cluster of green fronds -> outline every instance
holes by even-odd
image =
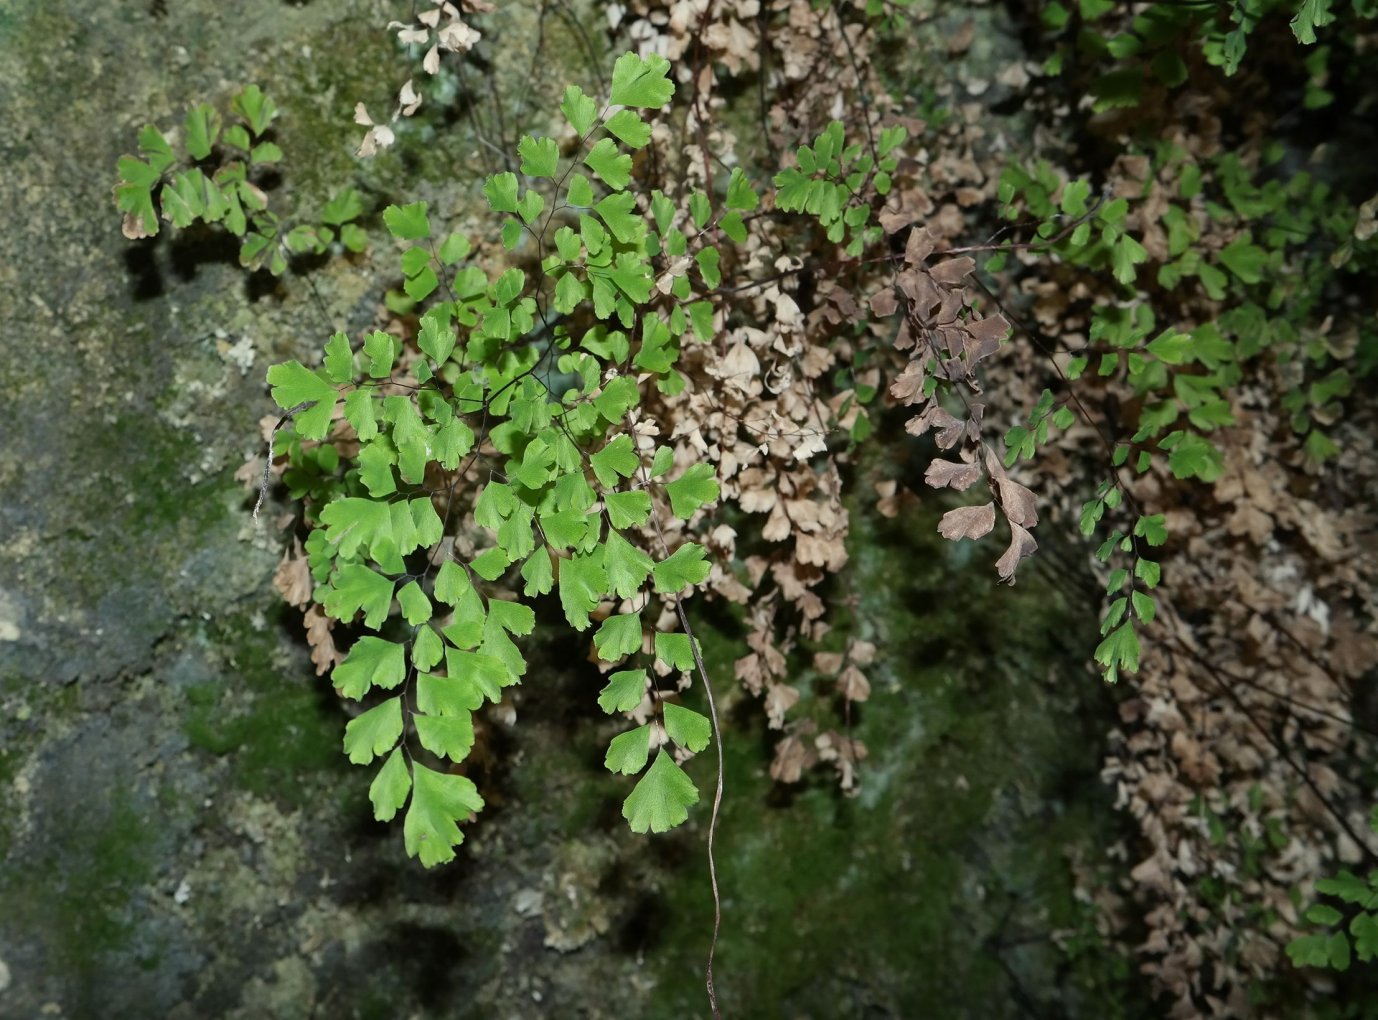
[[[349,251],[362,251],[366,244],[365,232],[354,222],[363,212],[361,196],[352,188],[344,189],[321,210],[318,221],[291,225],[269,209],[269,198],[261,183],[284,156],[279,146],[268,137],[278,107],[254,84],[235,94],[230,107],[235,121],[226,125],[219,111],[204,102],[188,110],[181,134],[180,154],[166,135],[153,125],[144,126],[139,135],[140,158],[126,154],[118,160],[117,206],[125,213],[124,234],[131,239],[156,236],[160,230],[159,213],[178,230],[199,224],[219,225],[240,239],[239,263],[249,270],[266,269],[277,277],[285,272],[291,257],[324,254],[336,240]]]
[[[516,641],[536,625],[530,600],[555,591],[570,627],[591,633],[598,658],[615,667],[598,701],[609,714],[643,709],[642,724],[612,739],[605,763],[615,773],[641,776],[622,809],[633,831],[662,831],[683,822],[699,794],[674,757],[704,750],[711,738],[709,718],[661,695],[648,668],[653,662],[691,672],[696,658],[689,633],[656,631],[651,605],[675,602],[708,576],[705,549],[690,541],[669,549],[661,533],[661,510],[687,521],[719,495],[711,466],[675,464],[672,448],[638,435],[634,428],[647,387],[675,393],[685,382],[676,369],[681,343],[710,335],[712,308],[684,274],[663,294],[653,286],[652,256],[694,254],[703,288],[716,287],[716,250],[675,228],[669,198],[650,195],[653,230],[636,206],[632,154],[649,142],[651,127],[637,110],[656,110],[673,95],[666,60],[628,55],[617,61],[606,105],[570,86],[560,107],[579,144],[564,155],[554,138],[523,137],[519,146],[520,171],[489,176],[482,191],[502,222],[504,248],[535,250],[538,275],[514,267],[493,273],[460,234],[436,235],[426,202],[386,208],[382,220],[400,246],[404,291],[422,312],[414,350],[387,332],[373,331],[357,348],[344,333],[330,338],[319,371],[292,361],[269,370],[273,399],[293,415],[294,433],[282,433],[281,449],[301,461],[343,434],[357,441],[357,451],[316,477],[310,495],[318,525],[305,544],[319,604],[342,623],[361,617],[367,630],[333,672],[336,689],[371,706],[347,725],[344,749],[358,765],[383,760],[369,793],[379,820],[406,808],[406,850],[429,866],[451,859],[462,821],[483,806],[473,782],[448,768],[465,760],[474,744],[473,713],[522,678],[528,666]],[[736,182],[728,204],[755,205],[754,192]],[[691,218],[702,228],[707,198],[695,195]],[[626,611],[593,616],[611,598]]]

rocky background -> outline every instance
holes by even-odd
[[[169,128],[198,100],[224,106],[237,86],[255,80],[277,101],[284,170],[274,207],[318,208],[343,181],[377,202],[426,198],[451,208],[470,202],[486,166],[465,117],[530,118],[565,80],[585,81],[619,49],[595,10],[555,4],[542,27],[529,3],[499,13],[452,122],[422,120],[398,148],[366,166],[353,159],[355,101],[386,108],[401,67],[383,3],[160,0],[89,3],[11,0],[0,5],[0,210],[0,388],[5,405],[0,445],[0,1017],[568,1017],[706,1015],[701,973],[712,919],[703,846],[707,808],[671,837],[634,838],[618,816],[625,784],[600,767],[610,727],[593,702],[600,682],[576,641],[552,638],[538,653],[511,720],[492,720],[482,786],[490,806],[451,866],[429,873],[403,855],[400,830],[371,821],[365,771],[351,768],[339,749],[346,715],[309,662],[298,615],[283,606],[270,581],[284,541],[272,520],[251,521],[252,494],[235,473],[262,450],[266,366],[289,356],[312,360],[331,330],[368,327],[390,281],[362,261],[331,260],[306,276],[246,277],[231,246],[204,240],[125,241],[111,197],[115,162],[147,121]],[[878,648],[874,695],[855,725],[872,752],[859,797],[844,798],[826,777],[785,791],[767,778],[771,739],[756,707],[729,713],[727,795],[717,847],[725,907],[717,986],[729,1017],[1110,1017],[1143,1013],[1132,966],[1105,943],[1072,893],[1072,868],[1101,869],[1118,824],[1097,775],[1113,704],[1083,664],[1093,613],[1044,568],[999,591],[988,568],[936,536],[937,508],[919,507],[888,523],[856,509],[853,552],[860,625]],[[701,627],[718,676],[729,676],[739,636],[707,615]]]

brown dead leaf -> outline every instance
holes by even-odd
[[[982,471],[978,463],[960,463],[939,459],[931,461],[925,473],[925,481],[934,489],[950,487],[958,491],[964,491],[981,478]]]
[[[813,661],[815,669],[827,676],[836,676],[841,668],[844,661],[844,654],[836,652],[816,652]]]
[[[893,287],[887,286],[871,297],[870,306],[875,315],[887,317],[895,312],[899,306]]]
[[[753,387],[759,392],[761,368],[759,360],[754,352],[746,343],[738,342],[729,350],[727,354],[710,369],[717,377],[744,393],[752,393]]]
[[[812,746],[796,734],[791,734],[779,742],[776,746],[774,758],[770,767],[770,775],[773,780],[784,783],[794,783],[799,781],[804,770],[812,767],[818,760]]]
[[[311,601],[313,582],[310,572],[309,565],[299,542],[294,542],[294,547],[291,553],[285,553],[274,573],[273,583],[288,604],[300,608],[307,606]]]
[[[916,359],[910,361],[896,378],[889,388],[890,394],[898,400],[907,404],[917,402],[916,398],[921,397],[924,380],[923,359]]]
[[[939,427],[935,437],[936,442],[940,449],[948,450],[959,444],[970,433],[969,422],[953,418],[951,423]]]
[[[927,193],[916,187],[911,186],[903,190],[898,196],[898,205],[890,204],[880,212],[878,219],[885,232],[892,235],[897,233],[907,226],[930,214],[934,207],[934,203]],[[892,193],[892,201],[896,196]]]
[[[997,478],[997,486],[1002,510],[1009,521],[1024,528],[1032,528],[1038,523],[1035,495],[1030,489],[1006,477]]]
[[[121,230],[124,237],[130,240],[137,240],[151,236],[145,229],[142,217],[131,214],[127,214],[123,217]]]
[[[960,256],[943,261],[928,269],[929,275],[938,283],[945,286],[954,287],[961,284],[973,270],[975,266],[975,260],[969,256]]]
[[[857,702],[864,702],[869,698],[871,687],[869,681],[856,665],[848,665],[842,672],[837,681],[838,690],[848,701]]]
[[[311,648],[311,660],[316,665],[316,675],[324,675],[341,662],[345,656],[337,650],[333,640],[332,630],[334,621],[325,615],[319,606],[313,604],[306,612],[304,618],[307,640]]]
[[[1026,529],[1011,520],[1010,524],[1012,535],[1011,543],[997,563],[997,570],[1002,580],[1014,584],[1014,576],[1019,563],[1037,550],[1037,543]]]
[[[869,641],[857,640],[851,643],[848,650],[848,658],[857,665],[864,666],[872,664],[877,649],[875,644]]]
[[[902,504],[910,504],[917,503],[917,498],[907,489],[901,489],[895,481],[890,480],[875,482],[875,488],[879,498],[876,505],[879,513],[886,518],[895,518],[900,512]]]
[[[734,664],[734,671],[736,678],[744,684],[752,694],[758,694],[769,678],[762,656],[753,653],[736,660]]]
[[[943,299],[943,294],[928,274],[914,270],[907,270],[897,275],[896,281],[900,289],[909,300],[912,312],[922,321],[927,322],[933,310]]]
[[[840,786],[845,791],[852,791],[856,784],[856,765],[868,756],[868,749],[859,739],[851,738],[830,730],[814,739],[820,760],[833,762],[838,772]]]
[[[955,541],[965,538],[976,539],[983,537],[993,529],[995,520],[995,508],[993,501],[980,506],[968,506],[956,508],[945,513],[939,525],[939,530],[943,537]]]
[[[251,457],[240,466],[234,474],[234,480],[239,482],[250,490],[256,490],[259,486],[264,466],[262,458],[256,457]]]
[[[788,538],[791,532],[790,522],[781,504],[777,503],[772,509],[770,515],[762,529],[762,536],[766,541],[777,542]]]
[[[772,684],[768,687],[765,702],[765,708],[769,722],[769,727],[773,729],[779,729],[783,727],[786,713],[799,701],[800,697],[799,691],[792,686],[784,684]]]
[[[965,353],[969,365],[973,365],[999,350],[1000,342],[1009,335],[1010,329],[1008,321],[999,313],[985,318],[966,323],[966,336]]]
[[[908,264],[916,266],[924,262],[936,247],[936,242],[926,226],[911,230],[906,242],[905,260]]]

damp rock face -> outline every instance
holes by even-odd
[[[559,637],[537,651],[513,721],[489,721],[488,809],[452,866],[428,873],[402,854],[400,832],[370,820],[366,772],[349,767],[339,747],[346,715],[308,660],[298,617],[280,605],[269,581],[281,550],[273,505],[257,526],[238,469],[260,451],[266,365],[289,357],[310,358],[331,330],[367,327],[390,280],[367,265],[334,260],[305,278],[248,279],[215,237],[126,242],[110,197],[115,162],[149,120],[167,129],[197,100],[224,106],[237,85],[256,80],[278,103],[285,170],[274,203],[316,209],[342,181],[386,200],[423,198],[454,205],[484,169],[469,136],[426,134],[367,167],[353,160],[355,101],[386,108],[402,74],[381,13],[346,0],[68,4],[15,0],[0,9],[1,207],[11,211],[0,237],[0,389],[7,403],[0,452],[0,1017],[629,1016],[704,1011],[700,976],[711,914],[702,849],[706,815],[669,839],[633,838],[617,816],[626,788],[600,768],[610,730],[593,703],[598,684],[575,641]],[[1051,941],[1055,928],[1087,941],[1088,921],[1071,896],[1069,856],[1093,857],[1111,822],[1094,778],[1101,722],[1045,676],[1076,676],[1081,643],[1054,639],[1084,614],[1028,584],[986,612],[1029,621],[994,637],[935,614],[932,606],[987,598],[990,586],[924,538],[929,520],[901,532],[860,526],[857,586],[885,667],[857,732],[872,748],[872,771],[857,799],[842,798],[825,780],[789,792],[771,788],[763,720],[744,711],[729,734],[728,800],[718,847],[726,916],[717,976],[730,1016],[1015,1016],[1017,1002],[1059,1002],[1080,1016],[1107,1016],[1119,962],[1091,947],[1071,958]],[[589,45],[608,47],[595,5],[573,5],[546,28],[544,59],[533,61],[535,6],[514,4],[493,35],[523,45],[485,49],[485,77],[514,123],[533,115],[534,94],[563,80],[586,80]],[[734,634],[708,635],[717,673],[730,675]]]

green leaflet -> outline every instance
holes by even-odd
[[[474,444],[475,436],[471,428],[459,418],[455,418],[436,430],[432,443],[432,452],[436,460],[447,470],[453,470],[459,466],[460,461],[470,453]]]
[[[583,631],[589,627],[589,613],[596,608],[608,586],[606,574],[603,567],[603,558],[600,550],[593,554],[579,554],[561,561],[559,576],[559,588],[560,600],[568,621],[576,630]]]
[[[334,500],[321,511],[320,518],[325,527],[325,538],[336,547],[340,558],[352,559],[361,549],[365,549],[373,559],[394,572],[401,573],[403,568],[386,566],[419,548],[429,547],[440,540],[442,523],[429,497],[388,504],[360,497],[342,497]]]
[[[185,122],[185,142],[189,154],[195,159],[200,160],[208,157],[220,133],[222,122],[219,112],[207,104],[200,104],[188,111]]]
[[[660,477],[669,471],[674,465],[674,451],[672,447],[662,446],[657,449],[652,461],[651,472],[651,478]]]
[[[374,630],[379,628],[388,615],[392,599],[394,584],[392,580],[360,564],[345,564],[338,567],[331,586],[326,589],[322,601],[324,608],[329,615],[343,622],[349,622],[357,612],[364,611],[365,625]]]
[[[397,462],[397,455],[390,441],[383,436],[364,446],[359,455],[359,477],[371,496],[377,498],[386,496],[396,491],[396,481],[393,470]]]
[[[212,223],[221,220],[229,208],[228,201],[217,185],[196,168],[176,175],[162,190],[161,199],[164,218],[170,220],[177,228],[185,228],[200,218]]]
[[[463,836],[455,822],[481,810],[484,804],[472,782],[467,777],[439,773],[414,762],[412,800],[404,825],[405,846],[409,856],[418,857],[424,866],[428,868],[454,859],[453,847],[462,842]]]
[[[388,505],[368,499],[347,497],[334,500],[321,511],[320,519],[325,526],[325,538],[337,547],[337,554],[347,559],[354,557],[361,546],[372,552],[375,544],[381,545],[386,541],[396,553],[396,544],[391,532],[391,517]]]
[[[397,596],[402,616],[411,626],[417,626],[431,619],[432,607],[430,601],[416,581],[411,581],[398,591]]]
[[[406,672],[403,645],[366,635],[354,643],[345,659],[334,668],[332,680],[336,688],[346,697],[359,701],[372,686],[390,690],[402,682]]]
[[[597,116],[597,106],[594,100],[585,95],[578,86],[567,86],[560,108],[577,135],[582,136],[589,132]]]
[[[1211,482],[1220,477],[1224,469],[1223,459],[1219,450],[1207,440],[1191,432],[1176,432],[1165,438],[1161,445],[1171,451],[1169,457],[1169,468],[1177,478],[1198,478],[1203,482]]]
[[[575,173],[570,176],[566,197],[567,204],[576,208],[587,208],[593,206],[594,198],[592,187],[588,179],[583,174]],[[601,233],[602,228],[598,227],[596,222],[582,215],[580,221],[581,236],[590,256],[596,255],[602,250],[606,235]]]
[[[608,138],[602,138],[586,154],[584,161],[596,175],[612,188],[618,190],[625,188],[630,179],[632,164],[632,157],[620,152],[615,142]]]
[[[446,266],[452,266],[469,255],[471,248],[469,241],[462,234],[452,233],[445,238],[440,247],[439,252],[440,261]]]
[[[707,342],[715,335],[714,324],[714,309],[710,301],[699,301],[689,305],[688,310],[689,318],[695,334],[700,341]]]
[[[141,154],[145,157],[155,173],[161,173],[174,163],[176,158],[165,136],[152,125],[146,125],[140,132],[138,138]]]
[[[639,461],[630,437],[624,434],[619,436],[591,457],[590,461],[596,476],[605,488],[613,488],[620,478],[630,477],[639,467]]]
[[[654,642],[656,658],[672,668],[684,671],[693,670],[695,663],[689,637],[681,633],[670,633],[656,632]]]
[[[690,198],[690,207],[691,217],[696,228],[702,230],[706,227],[712,212],[712,207],[708,196],[701,191],[695,191]]]
[[[1110,683],[1115,682],[1120,672],[1137,672],[1140,650],[1140,644],[1132,621],[1126,620],[1108,634],[1101,642],[1095,652],[1095,659],[1104,667],[1106,681]],[[1123,599],[1116,601],[1123,603]]]
[[[343,333],[335,333],[326,344],[323,365],[327,375],[332,382],[339,384],[353,381],[355,374],[354,358],[348,337]]]
[[[517,201],[518,181],[514,173],[505,172],[489,177],[486,181],[483,189],[485,196],[493,210],[499,212],[518,212]]]
[[[698,792],[692,781],[662,748],[655,761],[624,802],[623,813],[634,833],[663,832],[680,824],[687,819],[689,807],[698,802]]]
[[[370,786],[369,797],[374,809],[375,818],[380,821],[390,821],[406,802],[411,790],[411,777],[404,758],[402,750],[399,746],[389,756],[387,761]]]
[[[337,396],[335,386],[294,360],[271,366],[268,371],[272,400],[285,410],[301,407],[292,418],[298,434],[307,439],[323,440],[328,432]]]
[[[434,584],[434,593],[437,598],[452,606],[457,606],[463,597],[474,593],[473,586],[464,570],[452,560],[446,560],[437,572]]]
[[[530,136],[524,136],[518,146],[518,153],[522,161],[520,169],[523,175],[534,177],[550,178],[554,176],[558,167],[559,154],[556,142],[550,138],[537,139]]]
[[[708,718],[697,712],[672,703],[665,703],[663,717],[667,734],[675,743],[696,753],[705,749],[711,740],[711,724]]]
[[[427,202],[420,201],[404,206],[391,205],[384,209],[383,215],[384,223],[391,235],[400,240],[421,240],[431,236],[431,230],[427,214]]]
[[[477,523],[494,531],[499,528],[503,519],[509,516],[515,511],[518,501],[510,488],[502,482],[490,482],[485,486],[475,505],[474,518]]]
[[[506,686],[518,683],[526,670],[526,662],[520,651],[512,641],[500,617],[491,614],[485,622],[482,640],[479,647],[480,653],[496,661],[501,668],[500,686]]]
[[[539,517],[540,525],[546,541],[551,548],[562,551],[582,546],[591,528],[597,528],[597,517],[579,509],[571,509],[549,514],[544,514]]]
[[[645,225],[641,217],[635,211],[636,200],[634,195],[628,192],[609,194],[593,207],[611,232],[620,241],[627,244],[639,244],[645,232]]]
[[[739,167],[734,167],[730,177],[725,201],[729,209],[748,211],[754,210],[759,205],[759,198],[743,170]]]
[[[488,602],[489,617],[496,626],[509,633],[523,636],[531,634],[535,625],[535,613],[530,607],[522,603],[493,598]]]
[[[278,112],[275,105],[260,89],[257,85],[250,84],[238,93],[232,101],[231,110],[243,119],[255,136],[263,134]]]
[[[403,724],[400,695],[390,698],[347,723],[344,738],[344,750],[353,764],[367,765],[376,757],[388,753],[396,744],[402,732]]]
[[[456,716],[467,715],[481,707],[484,699],[483,692],[472,678],[455,675],[439,675],[424,673],[419,676],[417,682],[417,710],[429,716]]]
[[[444,650],[443,643],[437,632],[430,627],[420,627],[413,642],[411,657],[413,665],[418,671],[423,672],[431,669],[443,659]]]
[[[717,500],[720,491],[713,468],[706,464],[696,464],[691,467],[678,479],[666,485],[666,492],[670,499],[672,511],[676,517],[687,521],[703,505]]]
[[[633,148],[640,148],[649,142],[651,137],[651,128],[644,120],[630,109],[622,109],[604,121],[604,128],[623,142]]]
[[[684,588],[700,584],[707,578],[710,570],[703,548],[695,543],[687,543],[678,549],[667,560],[655,565],[653,572],[656,591],[663,594],[680,594]]]
[[[609,771],[626,775],[634,775],[640,772],[645,766],[649,756],[649,744],[652,731],[650,724],[645,724],[633,730],[620,734],[611,741],[605,757],[605,766]]]
[[[609,681],[599,694],[598,702],[603,711],[608,713],[633,711],[641,702],[645,693],[647,682],[647,671],[643,669],[614,672],[609,678]],[[638,621],[637,631],[639,648],[640,627]]]
[[[628,655],[634,654],[642,648],[642,627],[639,613],[609,616],[603,621],[594,637],[595,648],[600,659],[607,662],[614,662]]]
[[[419,739],[423,747],[440,757],[447,757],[455,762],[462,762],[471,750],[474,740],[472,717],[468,712],[446,716],[415,715],[413,719]]]
[[[495,656],[449,648],[445,656],[447,675],[466,687],[472,686],[490,701],[495,703],[501,699],[501,689],[510,682],[511,674],[502,661]]]
[[[1218,256],[1221,262],[1245,284],[1261,283],[1268,256],[1262,247],[1251,243],[1251,235],[1246,231],[1241,237],[1237,238],[1219,252]]]
[[[614,528],[619,529],[642,526],[649,519],[651,508],[650,495],[642,490],[623,492],[605,492],[603,498],[610,522]]]
[[[439,364],[446,362],[454,348],[457,339],[455,331],[449,327],[447,318],[436,309],[430,309],[422,318],[417,340],[419,348]]]
[[[527,445],[520,460],[508,461],[507,472],[509,478],[528,489],[538,489],[544,486],[551,478],[554,465],[555,453],[542,437],[538,436]]]
[[[540,547],[523,563],[520,572],[525,582],[523,593],[529,596],[548,593],[553,588],[554,578],[550,554],[545,547]]]
[[[705,246],[696,253],[695,260],[705,285],[711,289],[718,287],[722,281],[719,267],[720,255],[716,248],[711,246]]]
[[[1290,24],[1295,36],[1300,43],[1307,45],[1314,44],[1317,40],[1315,28],[1329,25],[1336,19],[1331,9],[1332,0],[1303,0]]]
[[[639,403],[639,392],[634,379],[627,376],[618,376],[607,383],[600,394],[593,401],[600,415],[611,424],[620,424],[628,411]]]
[[[340,227],[364,214],[364,208],[362,197],[358,191],[351,187],[345,187],[326,204],[321,213],[321,223]]]
[[[614,66],[609,102],[616,105],[646,108],[659,108],[668,103],[674,93],[674,85],[667,79],[670,65],[667,59],[657,54],[650,54],[644,59],[627,52],[619,58]]]
[[[482,599],[471,586],[457,596],[452,622],[441,631],[447,640],[456,647],[465,650],[476,648],[481,642],[487,618]]]
[[[517,204],[517,210],[523,222],[529,225],[533,224],[544,209],[545,202],[540,192],[533,190],[529,190],[523,193]],[[508,225],[504,225],[505,232]]]
[[[484,551],[471,562],[471,569],[483,579],[489,581],[496,581],[506,570],[512,561],[502,548],[495,547]]]
[[[1141,516],[1136,523],[1134,530],[1135,535],[1144,537],[1147,543],[1152,546],[1162,546],[1167,540],[1167,531],[1165,525],[1165,516],[1161,514]]]

